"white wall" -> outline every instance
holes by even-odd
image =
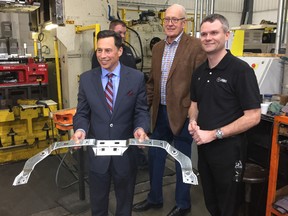
[[[278,1],[260,0],[254,0],[253,17],[253,24],[259,24],[263,19],[266,20],[277,23]]]

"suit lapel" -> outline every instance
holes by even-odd
[[[187,38],[185,34],[186,33],[183,33],[182,38],[181,38],[175,54],[173,62],[171,66],[170,71],[168,76],[168,80],[169,80],[175,70],[177,65],[179,61],[182,58],[183,54],[183,50],[185,50],[185,46]]]
[[[155,50],[156,54],[155,52],[156,57],[154,58],[153,59],[153,60],[157,59],[158,62],[152,64],[157,66],[156,67],[156,69],[154,66],[155,71],[159,71],[161,72],[162,63],[163,53],[164,55],[165,42],[163,39],[160,43],[159,48],[156,52]],[[157,73],[159,72],[155,73],[154,78],[156,80],[161,80],[161,74],[163,73]]]
[[[129,86],[128,75],[131,72],[129,72],[124,65],[121,65],[120,74],[120,80],[117,94],[114,108],[112,116],[113,115],[117,112],[117,110],[120,105],[122,100],[123,100],[125,95],[128,91],[130,84]]]

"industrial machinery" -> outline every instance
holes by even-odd
[[[25,57],[21,56],[17,58],[11,57],[0,59],[0,146],[0,163],[8,162],[26,159],[45,148],[54,141],[67,139],[67,132],[59,133],[58,129],[56,128],[52,119],[51,113],[57,111],[57,103],[48,99],[48,65],[44,62],[39,62],[39,58]]]
[[[24,42],[24,50],[19,49],[18,44],[19,38],[12,38],[12,22],[4,20],[1,24],[0,53],[0,164],[8,162],[26,159],[45,148],[53,142],[58,141],[63,139],[67,139],[67,133],[56,128],[52,119],[51,113],[57,110],[57,103],[49,99],[48,86],[49,82],[48,77],[48,65],[42,56],[41,49],[41,44],[39,40],[37,47],[33,48],[37,50],[34,57],[27,53],[27,44]],[[38,9],[41,3],[34,4],[34,1],[6,1],[6,4],[0,2],[0,10],[18,12],[30,12]]]
[[[54,126],[54,124],[50,117],[50,112],[57,110],[57,105],[54,101],[48,100],[43,100],[37,101],[29,100],[25,101],[21,100],[18,106],[14,106],[9,108],[0,110],[0,163],[8,162],[26,159],[37,153],[56,140],[60,140],[67,139],[67,135],[64,133],[60,134]]]
[[[240,58],[246,62],[254,69],[257,79],[261,94],[281,94],[285,86],[282,86],[283,76],[283,66],[284,68],[283,61],[278,57],[250,57],[247,56],[243,57],[238,57]]]
[[[284,73],[284,61],[280,58],[282,54],[274,54],[271,50],[273,51],[273,47],[275,47],[275,40],[271,39],[267,40],[268,34],[272,38],[272,33],[265,32],[268,27],[273,30],[276,27],[273,25],[249,25],[245,26],[237,27],[232,31],[232,36],[227,44],[228,48],[230,47],[231,52],[238,57],[248,63],[255,72],[260,90],[261,95],[268,94],[281,94],[285,93],[285,87],[287,90],[287,79]]]
[[[40,81],[41,83],[42,84],[47,85],[48,83],[48,75],[47,64],[44,62],[37,62],[32,58],[14,58],[10,59],[0,59],[0,79],[1,77],[0,85],[1,87],[5,87],[21,85],[38,85]]]
[[[39,8],[40,4],[39,2],[32,0],[0,0],[0,13],[1,11],[8,12],[30,12],[35,10]]]
[[[160,18],[158,18],[154,12],[150,11],[149,12],[149,13],[146,11],[141,13],[139,17],[141,17],[137,20],[132,21],[132,25],[128,28],[132,31],[131,32],[129,36],[129,43],[135,48],[137,55],[138,56],[142,56],[142,66],[141,68],[137,67],[140,69],[144,72],[146,73],[150,71],[151,65],[152,48],[156,43],[165,38],[165,35],[162,27]],[[139,43],[139,37],[141,41]]]
[[[34,58],[2,58],[0,61],[0,99],[9,101],[8,105],[12,106],[17,105],[17,99],[47,99],[48,75],[48,65],[44,62],[36,62]]]
[[[244,46],[244,52],[263,53],[271,53],[271,52],[275,47],[275,35],[274,30],[276,27],[276,25],[262,25],[259,27],[252,25],[254,27],[246,27],[249,29],[245,29]],[[269,30],[264,30],[266,29],[271,29]]]

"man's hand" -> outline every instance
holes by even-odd
[[[212,131],[205,130],[201,130],[199,126],[198,126],[196,121],[195,120],[191,120],[193,121],[190,121],[188,126],[188,130],[196,144],[199,145],[211,142],[212,141],[215,139],[215,133],[212,129]]]
[[[81,130],[78,130],[72,135],[71,140],[72,140],[77,144],[78,144],[84,139],[85,139],[86,134],[85,133],[85,132]],[[80,147],[74,147],[75,150],[82,148]]]
[[[196,131],[200,129],[200,127],[198,126],[196,121],[194,120],[193,120],[189,122],[188,129],[189,132],[192,136],[193,138],[193,136],[196,132]]]
[[[138,128],[134,133],[134,138],[139,140],[140,143],[144,141],[144,140],[148,140],[149,138],[145,132],[143,128]],[[140,148],[145,148],[145,146],[137,146]]]

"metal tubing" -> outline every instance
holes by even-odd
[[[275,54],[279,54],[279,51],[281,47],[281,36],[282,26],[283,16],[284,0],[279,0],[278,3],[278,9],[277,26],[276,36],[275,49]]]
[[[193,36],[195,37],[197,33],[198,18],[198,0],[195,0],[194,13],[194,29]]]
[[[201,23],[203,19],[204,5],[204,0],[200,0],[200,14],[199,23]]]
[[[284,8],[284,15],[283,20],[282,35],[282,41],[281,41],[284,45],[286,40],[287,42],[286,36],[287,38],[287,32],[286,34],[287,28],[286,30],[287,23],[287,19],[288,19],[287,15],[288,9],[288,0],[286,0],[286,2]]]
[[[211,0],[210,14],[214,14],[215,6],[215,0]]]
[[[75,26],[75,30],[76,34],[82,33],[84,31],[91,30],[95,30],[94,46],[95,51],[97,47],[97,35],[98,33],[101,29],[100,24],[92,24],[94,25],[82,26]]]
[[[211,1],[210,0],[206,0],[206,13],[205,14],[206,16],[209,15],[210,11],[210,3]]]

